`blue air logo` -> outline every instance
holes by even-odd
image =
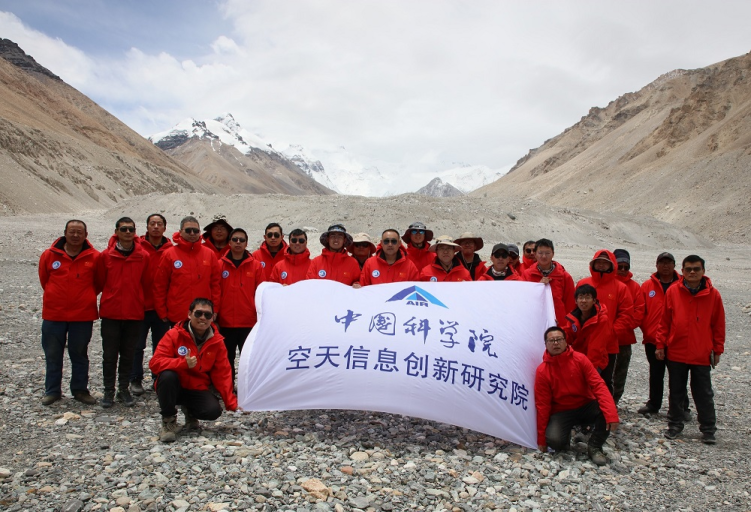
[[[421,288],[416,286],[411,286],[399,292],[385,302],[400,301],[405,301],[407,305],[427,307],[431,304],[448,309],[443,303],[434,296]]]

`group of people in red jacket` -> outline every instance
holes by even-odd
[[[215,420],[223,410],[211,388],[218,392],[228,411],[238,408],[234,392],[235,360],[257,319],[254,300],[257,287],[266,280],[288,286],[304,279],[331,279],[352,287],[404,281],[526,281],[550,285],[557,325],[546,332],[546,353],[537,375],[538,445],[559,450],[569,445],[571,424],[595,425],[590,441],[590,454],[595,462],[605,464],[602,444],[618,423],[616,405],[623,392],[637,326],[641,328],[650,367],[650,398],[640,414],[657,413],[661,407],[665,367],[671,372],[667,437],[674,438],[682,430],[688,403],[686,385],[689,373],[704,443],[714,442],[715,419],[708,365],[718,362],[724,343],[724,313],[720,296],[704,273],[704,261],[696,255],[684,259],[682,278],[675,271],[675,259],[667,252],[657,258],[657,272],[641,286],[632,279],[628,251],[597,251],[590,263],[590,275],[575,286],[571,275],[554,258],[554,245],[548,238],[524,243],[522,255],[515,244],[495,244],[487,264],[476,253],[484,247],[483,239],[468,232],[457,238],[437,236],[421,222],[412,223],[403,234],[395,229],[384,230],[376,246],[365,232],[351,235],[342,224],[334,224],[320,235],[321,254],[311,260],[306,231],[295,228],[286,238],[279,223],[268,224],[260,248],[249,253],[247,232],[219,216],[201,230],[197,218],[186,216],[170,240],[165,236],[166,220],[160,213],[147,217],[147,233],[138,238],[134,221],[127,216],[118,220],[107,248],[100,254],[88,241],[86,224],[78,219],[67,222],[64,233],[40,258],[39,277],[44,290],[42,340],[46,363],[44,406],[60,400],[64,349],[67,344],[71,367],[70,390],[74,398],[89,405],[97,402],[88,389],[88,348],[94,319],[101,318],[103,389],[102,407],[112,407],[116,400],[130,407],[143,392],[143,361],[147,338],[150,331],[153,355],[149,364],[162,413],[161,441],[174,441],[181,428],[198,428],[200,419]],[[185,414],[185,427],[177,426],[177,405]]]

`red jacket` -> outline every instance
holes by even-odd
[[[216,328],[212,325],[213,335],[207,339],[199,350],[192,336],[187,330],[189,321],[185,320],[177,324],[165,334],[160,341],[154,354],[149,363],[149,369],[157,375],[164,371],[169,370],[177,372],[182,388],[192,390],[208,390],[211,383],[220,394],[227,410],[237,410],[237,398],[233,391],[232,373],[228,358],[223,336],[217,332]],[[185,347],[189,355],[197,357],[198,361],[194,368],[189,369],[185,357],[179,354],[180,347]]]
[[[255,304],[255,293],[259,284],[263,282],[263,269],[260,263],[247,252],[247,256],[237,268],[232,261],[229,253],[220,260],[219,265],[221,278],[220,282],[222,311],[219,320],[220,327],[253,327],[257,321],[257,316]]]
[[[643,344],[656,344],[656,339],[663,313],[665,300],[665,294],[657,273],[655,273],[641,285],[642,296],[645,302],[645,309],[642,321],[640,326],[643,336]],[[678,273],[674,271],[674,280],[668,289],[678,283],[680,279]]]
[[[200,240],[194,243],[189,243],[182,238],[178,232],[173,235],[174,246],[165,251],[161,259],[156,275],[153,288],[154,292],[155,310],[160,318],[168,318],[170,322],[175,323],[185,319],[188,313],[190,305],[195,298],[210,298],[214,304],[214,310],[218,315],[220,302],[220,275],[218,262],[213,251],[202,244]]]
[[[410,243],[407,244],[407,256],[414,264],[419,273],[424,267],[433,263],[436,254],[429,251],[430,243],[426,242],[421,249],[415,247]]]
[[[202,235],[203,244],[207,247],[213,251],[218,260],[228,253],[230,249],[229,243],[221,250],[216,247],[209,237],[211,235],[207,232]]]
[[[573,279],[570,275],[560,263],[553,261],[555,268],[549,276],[551,289],[554,305],[556,322],[560,326],[564,325],[566,315],[576,307],[574,296],[575,289]],[[523,281],[539,283],[543,277],[536,264],[526,270],[522,276]]]
[[[278,263],[284,260],[286,251],[289,245],[282,239],[280,249],[273,258],[269,250],[265,241],[261,245],[257,250],[252,253],[253,257],[260,262],[264,272],[264,281],[269,280],[274,267]]]
[[[480,279],[486,272],[488,268],[478,255],[474,254],[472,263],[475,264],[474,270],[470,273],[472,280],[476,281]],[[459,253],[457,257],[461,264],[469,271],[469,267],[464,261],[463,256]]]
[[[551,415],[563,411],[577,409],[596,399],[607,423],[619,423],[616,407],[604,381],[586,356],[568,347],[565,351],[557,356],[552,356],[546,351],[543,357],[543,362],[537,367],[534,388],[537,418],[538,445],[547,445],[545,433]]]
[[[96,280],[97,288],[102,290],[100,301],[100,318],[119,320],[144,320],[144,287],[149,257],[148,253],[141,246],[138,241],[134,239],[134,251],[126,258],[116,249],[117,237],[113,236],[110,240],[108,248],[101,253],[97,262]]]
[[[434,254],[434,260],[431,264],[424,267],[420,273],[419,277],[419,281],[456,282],[471,281],[472,279],[469,273],[455,256],[453,260],[453,265],[449,272],[446,272],[438,261]]]
[[[49,321],[70,322],[92,321],[98,319],[97,302],[97,295],[99,291],[95,282],[96,263],[100,253],[86,240],[83,245],[81,253],[73,259],[64,251],[65,236],[59,238],[46,250],[41,254],[38,270],[39,278],[43,291],[43,301],[42,318]]]
[[[360,275],[360,268],[356,259],[350,256],[345,252],[333,252],[326,248],[322,248],[322,253],[311,261],[309,269],[305,279],[324,279],[337,281],[346,285],[350,286],[359,281]]]
[[[268,280],[285,285],[289,285],[306,279],[307,274],[311,263],[309,250],[306,248],[302,253],[296,254],[291,253],[289,246],[284,252],[284,259],[275,264],[270,276]]]
[[[525,253],[519,261],[520,270],[521,274],[529,268],[536,266],[537,262],[535,258],[534,257],[531,259],[527,258],[526,254]]]
[[[517,271],[511,266],[507,266],[506,275],[502,281],[520,281],[521,277]],[[492,265],[487,268],[485,273],[476,280],[478,281],[495,281],[492,274]]]
[[[567,342],[574,350],[587,356],[597,370],[602,370],[607,366],[609,361],[607,347],[610,342],[615,336],[611,323],[608,318],[606,307],[596,302],[595,307],[597,313],[582,324],[581,317],[581,311],[578,307],[567,316],[563,327],[566,333]]]
[[[627,336],[629,331],[633,332],[634,327],[633,314],[633,302],[629,291],[625,284],[618,280],[616,272],[617,266],[616,258],[612,252],[605,250],[598,250],[590,263],[590,277],[582,279],[577,283],[576,287],[586,284],[592,285],[597,291],[597,298],[600,303],[606,306],[609,318],[612,323],[616,336],[608,346],[608,353],[613,354],[619,353],[619,344],[618,340]],[[610,272],[596,272],[593,268],[593,261],[602,255],[607,255],[612,265]]]
[[[671,361],[704,366],[710,365],[710,353],[720,354],[724,353],[725,333],[725,312],[720,293],[713,286],[710,279],[704,276],[704,288],[694,295],[686,288],[683,278],[677,283],[669,288],[666,294],[663,316],[658,332],[656,342],[656,349],[667,349],[667,358]]]
[[[162,245],[157,249],[149,242],[147,234],[139,238],[138,241],[149,257],[147,268],[145,272],[144,293],[144,307],[145,311],[150,311],[155,310],[153,292],[153,287],[156,274],[162,257],[165,251],[173,246],[172,242],[165,237],[162,237]]]
[[[632,279],[633,275],[630,271],[626,276],[622,277],[619,275],[616,276],[618,280],[625,284],[629,292],[633,302],[632,319],[631,328],[623,333],[618,338],[619,345],[630,345],[636,343],[636,337],[633,331],[641,325],[645,312],[645,301],[641,291],[640,285]]]
[[[367,259],[363,267],[360,278],[360,284],[363,286],[374,284],[379,284],[408,281],[418,281],[419,275],[414,263],[408,259],[406,249],[400,246],[399,251],[400,257],[390,266],[383,257],[382,246],[379,244],[376,251],[376,255]]]

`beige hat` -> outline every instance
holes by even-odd
[[[465,232],[460,235],[460,237],[454,240],[455,243],[460,245],[462,241],[470,240],[475,243],[475,251],[478,251],[482,249],[484,245],[482,238],[476,237],[473,233],[469,232]]]
[[[439,245],[445,245],[454,247],[455,252],[459,250],[460,246],[452,241],[452,237],[448,235],[441,235],[435,239],[434,244],[430,246],[428,250],[435,253]]]
[[[376,247],[367,233],[362,232],[351,235],[353,239],[352,244],[350,244],[347,249],[351,253],[353,248],[352,246],[356,243],[368,243],[370,246],[370,254],[373,255],[376,251]]]

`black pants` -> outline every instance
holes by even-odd
[[[655,411],[659,411],[662,405],[664,390],[664,378],[666,370],[667,357],[662,360],[657,359],[655,355],[656,349],[656,345],[649,343],[644,344],[646,356],[649,364],[649,397],[646,405]],[[685,411],[689,411],[689,401],[687,393],[683,408]]]
[[[190,390],[182,387],[177,372],[168,369],[158,375],[156,389],[162,417],[171,417],[177,414],[176,405],[181,405],[187,408],[193,417],[200,420],[215,420],[222,414],[222,408],[218,400],[210,390]]]
[[[143,322],[139,320],[116,320],[104,318],[101,321],[101,331],[103,354],[103,386],[105,391],[115,389],[116,377],[119,388],[128,389],[135,349],[137,345]]]
[[[549,447],[556,451],[567,449],[570,445],[571,429],[577,425],[587,426],[594,424],[594,430],[591,435],[588,443],[590,447],[599,449],[603,446],[609,435],[604,417],[597,401],[594,400],[579,408],[560,412],[551,415],[546,428],[546,442]]]
[[[134,353],[133,366],[130,378],[130,382],[142,382],[144,373],[143,369],[144,353],[149,332],[151,330],[151,336],[152,356],[155,351],[158,344],[161,339],[167,332],[171,328],[171,324],[160,319],[155,310],[145,311],[145,316],[137,345]]]
[[[244,344],[244,343],[252,328],[239,328],[221,327],[221,333],[224,337],[224,342],[227,349],[228,358],[232,371],[232,381],[234,384],[236,375],[235,366],[236,351],[240,355]]]
[[[608,364],[604,370],[600,374],[604,381],[608,389],[612,396],[614,392],[613,383],[613,379],[616,362],[618,354],[608,354]]]
[[[684,422],[684,410],[688,400],[687,393],[688,378],[690,373],[691,393],[696,407],[699,430],[703,433],[716,433],[716,417],[711,379],[711,367],[707,365],[694,365],[667,360],[667,367],[669,375],[669,398],[668,425],[670,429],[683,430]]]
[[[624,392],[626,380],[632,354],[632,345],[620,345],[615,364],[613,375],[613,397],[616,404],[617,405]]]

